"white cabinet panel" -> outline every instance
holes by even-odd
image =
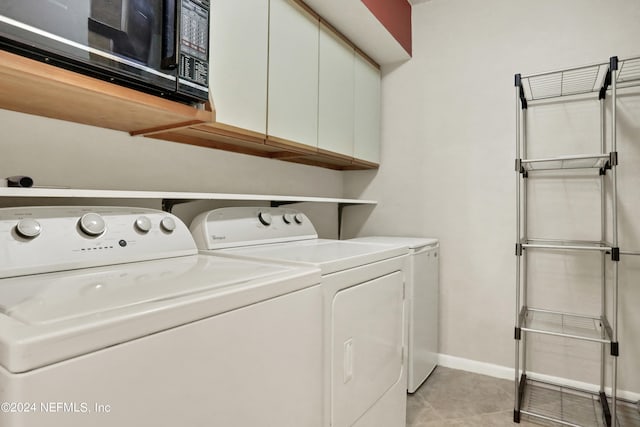
[[[311,16],[300,7],[290,0],[270,0],[268,111],[268,134],[274,136],[316,147],[318,130],[318,66],[319,20]]]
[[[363,58],[356,54],[355,67],[355,127],[354,150],[354,157],[376,163],[380,162],[380,72]]]
[[[355,50],[327,29],[321,27],[320,35],[319,78],[319,118],[318,147],[327,150],[350,156],[353,156],[354,123],[354,73]]]
[[[211,71],[210,84],[218,122],[266,134],[267,106],[268,21],[268,2],[263,0],[217,0],[212,2],[211,23]]]

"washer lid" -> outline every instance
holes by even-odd
[[[427,246],[437,246],[439,242],[438,239],[433,238],[411,237],[389,236],[370,236],[366,237],[361,237],[347,240],[350,241],[372,243],[377,243],[408,246],[411,249],[415,249]]]
[[[361,266],[402,255],[407,253],[407,246],[373,244],[336,240],[316,239],[296,242],[252,246],[220,250],[213,252],[259,259],[265,259],[275,261],[288,261],[308,263],[320,267],[323,275]]]
[[[195,255],[168,259],[11,278],[0,280],[0,364],[12,372],[21,372],[130,340],[308,287],[320,283],[319,269],[240,260],[222,257]]]

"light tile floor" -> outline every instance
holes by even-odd
[[[513,381],[498,379],[468,372],[438,367],[421,387],[412,395],[408,395],[407,408],[407,427],[440,426],[480,427],[505,426],[515,427],[548,426],[558,426],[558,424],[545,422],[538,420],[534,422],[524,419],[518,425],[513,423],[513,402],[514,390]],[[640,426],[640,416],[635,406],[629,413],[629,408],[620,410],[620,427]]]
[[[408,395],[407,408],[407,427],[442,426],[517,426],[513,422],[513,382],[462,371],[438,367],[421,387],[412,395]],[[535,425],[523,420],[519,425],[523,427]]]

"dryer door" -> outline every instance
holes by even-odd
[[[376,279],[351,287],[337,293],[333,301],[332,320],[332,378],[331,393],[332,423],[334,427],[351,426],[403,377],[403,278],[401,272],[395,272]]]

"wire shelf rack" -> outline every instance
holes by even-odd
[[[640,82],[640,57],[636,57],[620,61],[617,82],[625,84],[636,82]]]
[[[575,155],[561,156],[549,158],[527,159],[523,159],[521,163],[524,170],[529,171],[554,170],[569,169],[588,169],[592,168],[599,169],[606,167],[608,162],[610,159],[610,154],[586,154],[582,155]]]
[[[525,242],[521,245],[525,249],[536,249],[559,250],[564,251],[568,250],[573,251],[589,251],[604,252],[606,253],[611,252],[612,248],[610,243],[604,242],[572,240],[548,239],[534,239],[531,238],[522,240]]]
[[[608,321],[605,316],[604,318],[532,308],[524,307],[521,313],[523,331],[575,339],[603,343],[611,343],[611,329]]]
[[[546,426],[559,426],[602,427],[606,426],[603,409],[599,394],[527,378],[522,399],[522,413],[534,419],[536,423]],[[618,400],[617,411],[617,427],[635,427],[640,426],[640,414],[634,404]],[[607,405],[611,404],[610,398]]]
[[[523,88],[527,100],[535,100],[552,98],[569,95],[574,95],[594,92],[599,90],[604,84],[608,68],[608,63],[600,64],[535,75],[523,77]]]
[[[537,74],[522,77],[522,87],[526,100],[533,101],[582,94],[597,93],[608,86],[608,80],[609,62]],[[640,84],[640,57],[618,60],[618,70],[616,82],[622,87],[636,86]]]

